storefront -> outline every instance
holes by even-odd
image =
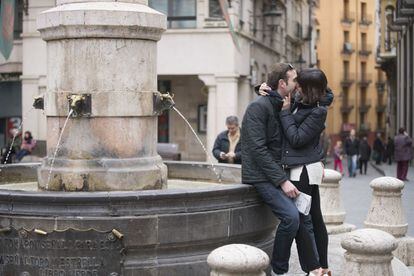
[[[21,87],[21,81],[8,81],[6,82],[0,82],[0,148],[4,147],[12,137],[11,134],[11,130],[20,126],[22,118],[22,109],[21,104],[22,100]]]

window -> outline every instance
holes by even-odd
[[[361,5],[361,19],[366,19],[367,17],[367,4],[362,2]]]
[[[209,17],[212,18],[223,19],[223,15],[219,2],[219,0],[209,0]]]
[[[168,24],[168,28],[196,28],[196,0],[149,0],[149,6],[167,15]]]
[[[350,42],[349,41],[349,31],[344,31],[344,43]]]

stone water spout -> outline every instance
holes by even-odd
[[[43,111],[44,107],[44,97],[42,96],[37,96],[35,97],[34,98],[33,107],[36,109],[42,109]]]
[[[173,99],[173,94],[171,94],[168,92],[164,93],[156,92],[154,94],[154,112],[158,115],[162,114],[165,111],[171,109],[175,106],[175,103]]]

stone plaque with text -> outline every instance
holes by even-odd
[[[120,276],[123,246],[122,241],[117,238],[110,232],[99,232],[94,230],[80,231],[70,229],[60,232],[56,231],[49,233],[36,233],[33,231],[11,229],[11,230],[0,234],[0,275],[15,276]]]

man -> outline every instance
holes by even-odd
[[[259,194],[280,220],[275,237],[272,259],[272,275],[282,275],[288,271],[288,267],[291,245],[298,232],[300,224],[299,212],[292,199],[298,196],[299,191],[288,179],[281,165],[283,134],[278,114],[283,106],[283,101],[296,87],[296,72],[290,64],[278,63],[268,75],[267,85],[272,88],[267,97],[257,97],[247,108],[243,119],[242,138],[242,157],[243,161],[242,172],[242,183],[253,184]],[[312,245],[308,245],[308,252],[313,250]],[[312,252],[306,254],[313,254]]]
[[[220,163],[230,163],[241,164],[241,154],[240,135],[240,131],[238,119],[236,116],[230,116],[226,118],[226,124],[227,130],[220,133],[217,137],[214,144],[213,151],[212,151],[214,156],[218,161]]]
[[[412,158],[412,139],[408,135],[404,127],[399,128],[399,135],[395,136],[394,143],[394,150],[395,148],[394,157],[397,164],[397,178],[404,181],[408,181],[407,176],[409,162]]]
[[[354,129],[351,129],[350,134],[350,136],[346,139],[345,144],[345,152],[347,156],[348,166],[349,177],[354,177],[356,176],[357,164],[357,160],[359,152],[359,142],[357,138],[356,137],[356,133]]]
[[[381,133],[377,133],[376,140],[375,138],[373,147],[375,159],[376,165],[380,165],[383,158],[384,149],[384,145],[381,139]]]
[[[360,170],[360,174],[367,174],[368,161],[369,161],[371,153],[371,148],[369,144],[366,136],[364,136],[359,146],[359,150],[360,158],[359,157],[360,164],[359,168]]]

